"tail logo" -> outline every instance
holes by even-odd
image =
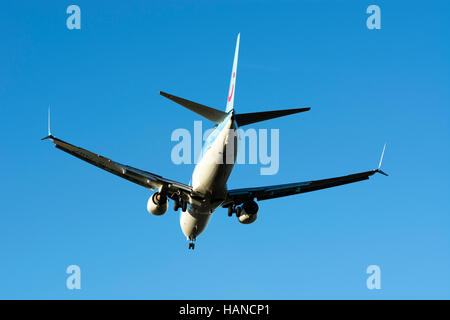
[[[228,102],[230,102],[233,96],[234,90],[234,84],[233,82],[231,89],[230,94],[228,98]],[[235,76],[235,72],[233,72],[233,75],[232,77],[234,80]]]

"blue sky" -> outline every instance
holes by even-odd
[[[449,2],[443,1],[310,1],[138,1],[128,2],[94,1],[10,1],[0,4],[0,125],[1,143],[0,200],[0,298],[117,299],[339,299],[450,298],[449,121],[450,83]],[[47,106],[52,105],[52,131],[56,136],[118,161],[188,183],[193,165],[174,165],[170,159],[172,130],[179,128],[192,129],[197,116],[158,95],[160,89],[219,109],[225,106],[236,36],[240,31],[241,39],[235,105],[239,113],[309,105],[310,112],[255,125],[255,128],[280,128],[280,170],[276,176],[261,176],[257,165],[236,166],[229,183],[230,188],[265,185],[331,177],[376,168],[383,143],[388,143],[383,166],[389,177],[375,176],[370,181],[282,199],[260,202],[259,219],[252,225],[241,225],[222,208],[216,211],[207,230],[198,239],[195,251],[190,251],[179,227],[179,214],[170,210],[160,218],[145,212],[150,191],[105,172],[53,148],[50,143],[39,141],[46,133]],[[65,269],[73,263],[82,267],[82,290],[67,291]],[[372,3],[381,6],[381,30],[367,30],[365,9]],[[382,290],[367,290],[365,269],[372,264],[380,265]],[[66,29],[66,6],[75,3],[81,7],[81,30]]]

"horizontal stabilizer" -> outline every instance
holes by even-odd
[[[271,119],[280,117],[297,113],[308,111],[311,109],[309,108],[297,108],[295,109],[291,109],[271,111],[260,112],[250,113],[238,114],[235,116],[238,126],[242,126]]]
[[[160,95],[161,95],[175,102],[192,111],[196,113],[217,124],[221,122],[228,114],[224,112],[192,101],[175,96],[164,92],[160,91]]]

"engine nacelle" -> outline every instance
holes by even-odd
[[[147,204],[147,208],[148,212],[154,215],[158,216],[162,215],[167,211],[168,205],[168,201],[167,196],[158,192],[155,192],[148,200]]]
[[[255,222],[257,218],[257,213],[259,208],[257,203],[256,202],[252,200],[253,201],[248,201],[243,203],[240,213],[238,217],[239,222],[243,224],[249,224]]]

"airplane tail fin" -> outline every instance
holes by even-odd
[[[226,109],[226,113],[229,113],[234,107],[235,86],[236,84],[237,67],[238,59],[239,48],[240,36],[240,32],[237,37],[236,47],[235,50],[234,59],[231,76],[229,90],[227,100]]]
[[[160,91],[160,95],[161,95],[175,102],[192,111],[196,113],[217,124],[223,121],[227,115],[227,113],[192,101],[182,98]]]
[[[306,111],[310,110],[310,108],[298,108],[292,109],[271,111],[250,113],[236,114],[235,117],[238,126],[242,126],[271,119]],[[228,94],[226,108],[226,113],[228,113],[234,109],[234,103],[236,83],[237,69],[239,49],[240,39],[240,32],[237,37],[236,45],[233,64]]]
[[[237,37],[236,45],[229,89],[226,107],[226,111],[224,112],[198,103],[179,97],[160,91],[160,95],[165,97],[200,115],[217,124],[221,123],[234,108],[234,102],[236,79],[238,58],[240,38],[240,32]],[[308,108],[299,108],[269,111],[249,113],[237,114],[234,115],[238,126],[242,126],[275,118],[302,112],[308,111],[311,109],[307,107]]]

